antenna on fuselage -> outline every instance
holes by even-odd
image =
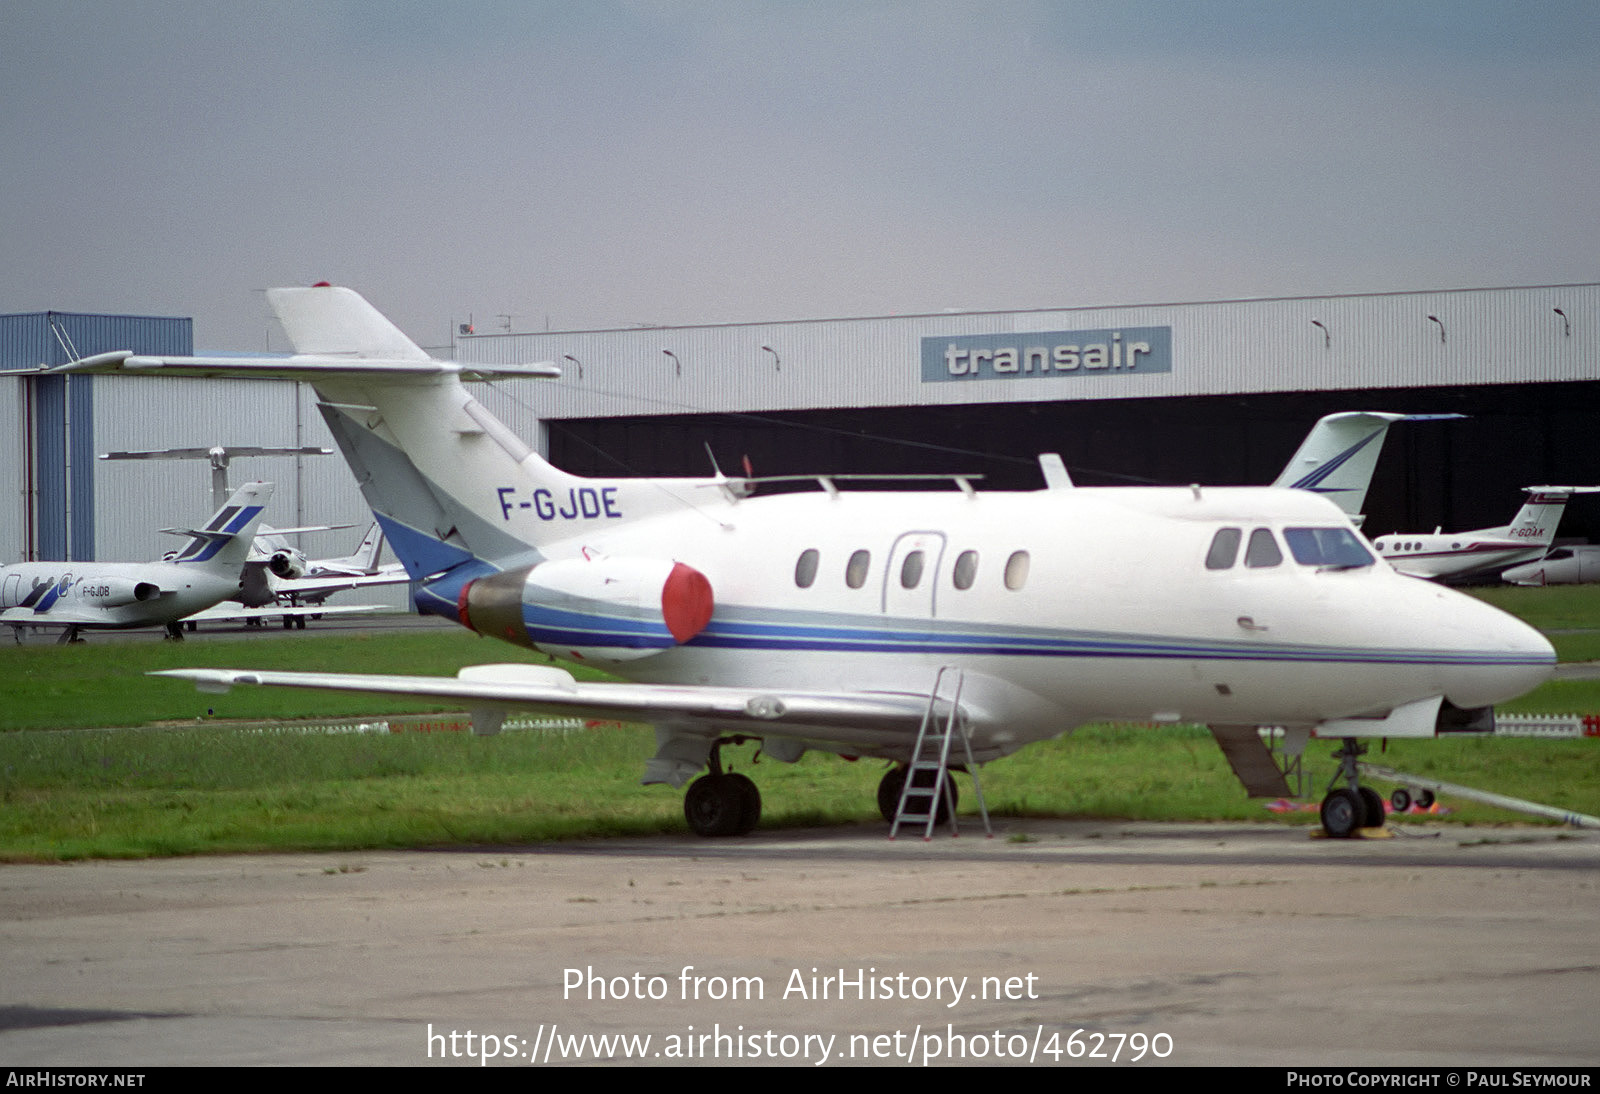
[[[1074,484],[1060,455],[1056,453],[1039,453],[1038,460],[1044,479],[1046,488],[1051,490],[1072,488]]]

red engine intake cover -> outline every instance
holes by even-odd
[[[714,609],[714,598],[709,580],[697,570],[682,563],[675,563],[663,587],[662,598],[663,617],[669,631],[678,643],[685,643],[700,633],[708,625]]]

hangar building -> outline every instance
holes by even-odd
[[[567,470],[589,475],[706,474],[708,446],[726,472],[738,475],[747,457],[757,475],[934,472],[983,474],[985,488],[1028,489],[1040,485],[1037,452],[1060,452],[1079,484],[1270,482],[1317,416],[1355,409],[1470,415],[1459,420],[1393,426],[1367,504],[1369,533],[1482,527],[1507,522],[1528,484],[1600,484],[1600,283],[1530,287],[1012,311],[954,312],[871,318],[462,336],[452,352],[465,363],[555,361],[566,369],[562,380],[500,383],[478,393],[488,407]],[[308,387],[276,381],[205,381],[104,377],[0,382],[0,558],[153,559],[176,542],[158,529],[191,525],[211,512],[209,470],[203,463],[102,462],[110,451],[240,444],[281,447],[333,446]],[[49,312],[0,316],[0,368],[26,368],[115,349],[155,353],[192,353],[190,320]],[[348,553],[370,517],[341,458],[325,457],[235,459],[230,480],[268,479],[279,484],[267,517],[275,525],[353,524],[355,529],[306,535],[301,546],[313,557]],[[1562,537],[1600,539],[1600,498],[1579,497],[1562,525]]]
[[[1460,421],[1403,423],[1392,428],[1368,500],[1368,533],[1485,527],[1509,522],[1527,486],[1600,484],[1600,283],[1015,311],[954,312],[871,318],[512,334],[463,334],[455,353],[464,363],[554,361],[566,369],[562,380],[520,387],[516,397],[541,419],[543,447],[559,467],[590,475],[709,473],[707,444],[730,475],[748,458],[757,475],[863,472],[982,473],[985,488],[1029,489],[1041,484],[1035,454],[1058,451],[1079,483],[1269,483],[1317,417],[1343,409],[1466,414]],[[1600,537],[1600,500],[1578,498],[1566,515],[1562,537]]]

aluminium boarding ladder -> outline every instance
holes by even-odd
[[[924,840],[931,839],[941,801],[946,807],[952,836],[959,836],[949,762],[952,740],[959,739],[987,835],[993,836],[960,704],[964,673],[958,666],[943,666],[938,671],[906,771],[889,838],[894,839],[902,822],[924,823]],[[948,700],[948,712],[941,725],[936,712],[947,673],[954,677],[954,693]]]

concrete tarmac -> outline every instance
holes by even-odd
[[[0,868],[0,1060],[9,1066],[229,1064],[464,1064],[595,1063],[947,1064],[1586,1065],[1600,1063],[1600,834],[1552,829],[1400,825],[1393,839],[1332,842],[1280,824],[1210,826],[1008,820],[999,836],[886,840],[882,827],[778,831],[718,842],[684,837],[458,851],[241,856]]]

